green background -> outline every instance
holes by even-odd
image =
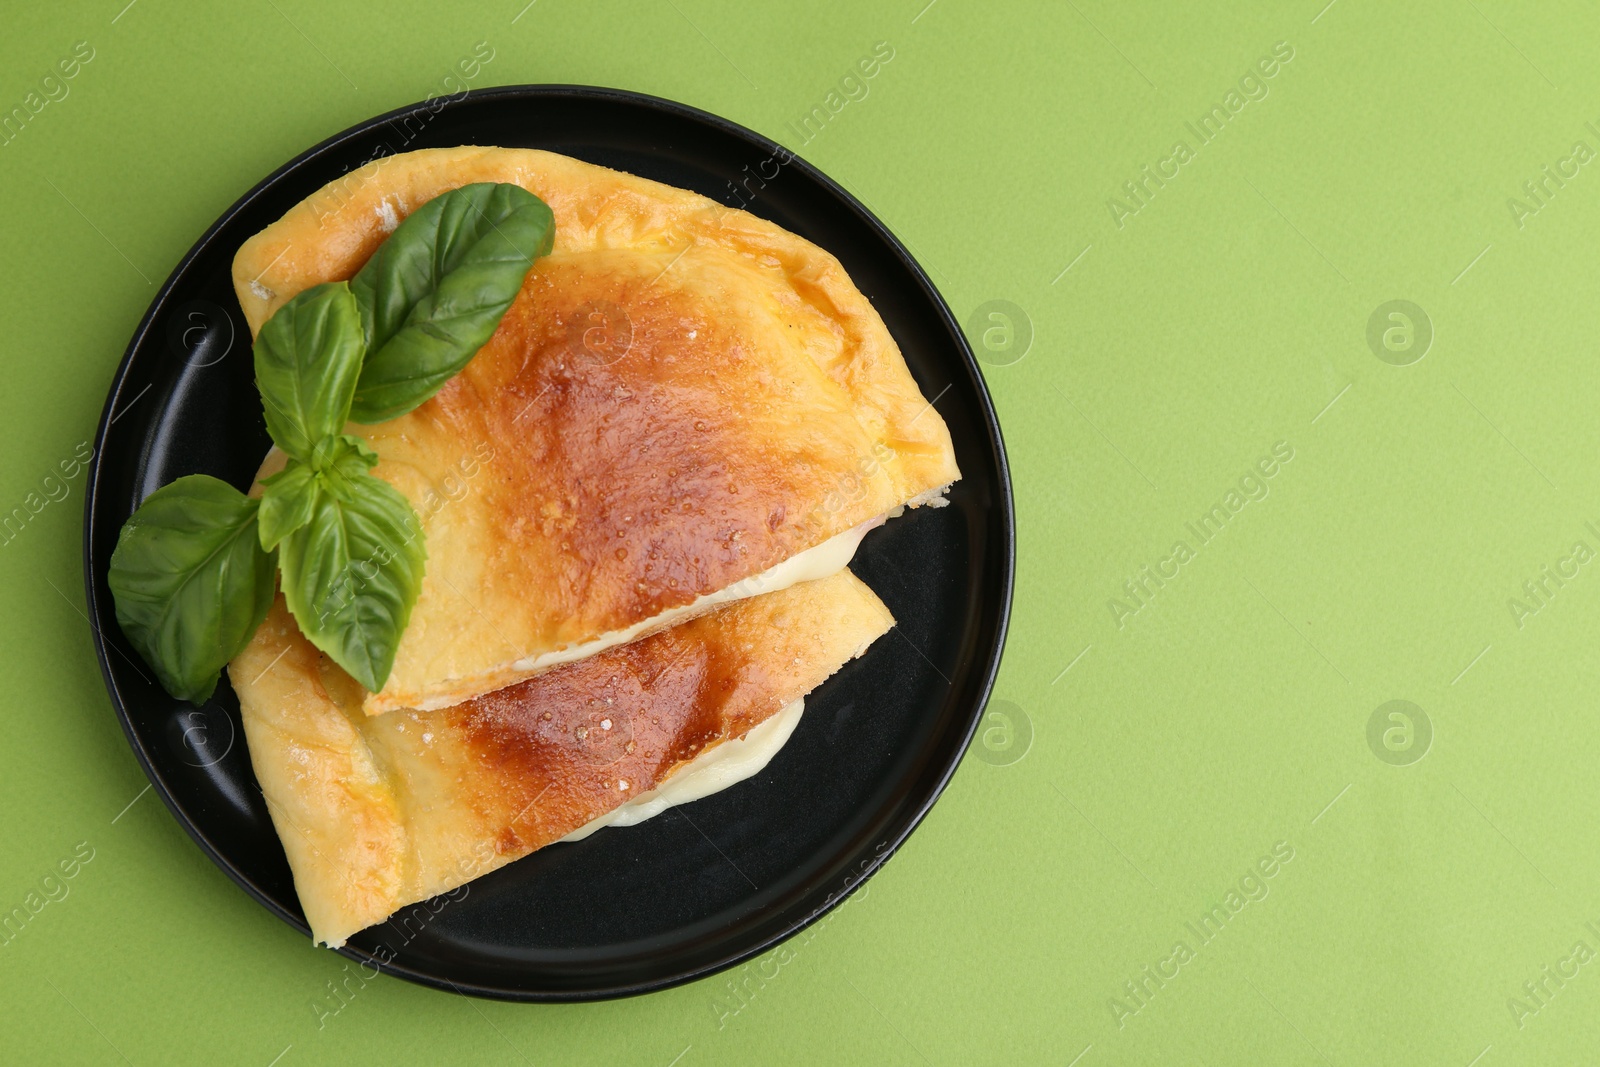
[[[94,663],[79,574],[83,475],[0,548],[6,739],[0,756],[0,912],[18,905],[82,841],[95,856],[0,952],[0,1058],[10,1062],[377,1062],[636,1063],[1441,1064],[1573,1063],[1600,1040],[1600,889],[1596,706],[1600,565],[1573,560],[1575,542],[1600,551],[1596,336],[1600,164],[1533,198],[1521,190],[1583,143],[1600,150],[1600,17],[1578,3],[1346,0],[1244,5],[980,4],[967,0],[812,3],[779,11],[728,2],[388,4],[258,0],[222,7],[110,1],[12,7],[0,38],[0,109],[17,104],[82,39],[95,57],[0,153],[0,307],[7,378],[0,395],[0,512],[22,505],[91,433],[126,340],[166,274],[209,223],[256,180],[325,135],[433,92],[480,40],[495,54],[470,83],[573,82],[627,87],[704,107],[787,143],[858,194],[912,247],[964,322],[991,299],[1021,310],[978,325],[1015,476],[1019,543],[1016,613],[986,732],[923,827],[868,888],[732,996],[729,975],[626,1002],[554,1007],[477,1002],[379,978],[321,1024],[315,1004],[345,965],[265,913],[212,866],[153,797],[115,722]],[[807,144],[791,127],[881,40],[895,58]],[[1294,54],[1208,145],[1187,130],[1281,42]],[[1187,530],[1280,443],[1293,454],[1208,544]],[[1368,346],[1368,319],[1391,299],[1413,301],[1411,349]],[[1194,156],[1140,204],[1122,190],[1182,139]],[[1182,540],[1193,555],[1140,605],[1122,589]],[[1141,1003],[1124,990],[1183,941],[1188,959]],[[1227,913],[1227,895],[1275,848],[1294,857],[1245,887],[1263,896]],[[1522,589],[1548,566],[1578,573],[1534,600]],[[1188,928],[1217,903],[1227,920],[1207,944]],[[1393,699],[1416,706],[1371,735],[1373,713]]]

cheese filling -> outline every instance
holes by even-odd
[[[641,823],[672,807],[698,800],[727,788],[759,773],[783,747],[799,723],[805,706],[803,698],[793,702],[751,729],[741,738],[730,740],[701,753],[654,789],[641,794],[568,834],[561,841],[579,841],[606,826],[627,826]],[[618,781],[619,793],[626,783]]]
[[[562,664],[587,658],[607,649],[663,629],[681,619],[702,614],[717,606],[760,594],[778,591],[800,582],[820,579],[835,574],[849,564],[865,534],[885,521],[886,516],[880,516],[795,555],[767,570],[623,629],[609,632],[591,640],[518,660],[511,664],[510,670],[535,674]],[[459,693],[450,693],[417,702],[417,710],[434,710],[460,703],[462,698]]]

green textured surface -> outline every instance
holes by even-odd
[[[81,841],[94,857],[0,947],[0,1060],[21,1063],[335,1062],[732,1063],[1526,1064],[1583,1061],[1600,1036],[1600,824],[1595,819],[1600,565],[1575,560],[1600,548],[1594,247],[1600,235],[1600,164],[1586,163],[1559,188],[1541,169],[1600,148],[1600,17],[1577,3],[1317,1],[1202,13],[1198,5],[822,3],[777,13],[703,0],[634,4],[349,4],[270,0],[222,9],[114,1],[9,10],[0,43],[0,109],[16,104],[81,40],[95,56],[0,152],[6,387],[0,394],[0,510],[40,508],[0,549],[6,738],[0,761],[0,912],[24,905]],[[1031,320],[1031,350],[992,355],[986,370],[1011,450],[1020,534],[1015,618],[995,697],[1011,709],[1013,748],[998,718],[909,846],[859,895],[777,961],[742,972],[747,1000],[734,1000],[728,976],[625,1002],[559,1008],[474,1002],[379,978],[331,1017],[315,1007],[345,961],[310,946],[231,885],[149,794],[104,696],[81,607],[81,477],[42,484],[91,435],[113,368],[160,279],[234,197],[306,146],[366,117],[429,95],[480,40],[495,54],[472,83],[573,82],[622,86],[689,102],[783,140],[860,195],[914,249],[964,322],[987,300],[1009,300]],[[1421,361],[1368,347],[1368,317],[1397,298],[1424,308],[1435,336]],[[807,144],[791,127],[881,40],[895,58]],[[1188,129],[1281,41],[1294,53],[1208,144]],[[1207,544],[1188,529],[1277,446],[1289,453]],[[1140,202],[1122,190],[1183,140],[1193,157]],[[1431,730],[1384,735],[1368,722],[1391,699],[1420,707]],[[1234,900],[1226,897],[1275,848],[1294,857]],[[1122,589],[1148,566],[1178,571],[1135,601]],[[1216,903],[1227,921],[1207,941],[1190,929]]]

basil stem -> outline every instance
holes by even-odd
[[[318,486],[327,487],[365,472],[378,463],[378,456],[363,439],[350,435],[341,435],[316,446],[317,464],[306,464],[291,458],[281,472],[262,480],[263,491],[260,515],[260,540],[263,548],[272,549],[286,536],[312,521]]]

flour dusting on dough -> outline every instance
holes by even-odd
[[[393,232],[397,227],[399,223],[396,207],[386,198],[379,203],[376,211],[380,220],[380,224],[385,232]]]

